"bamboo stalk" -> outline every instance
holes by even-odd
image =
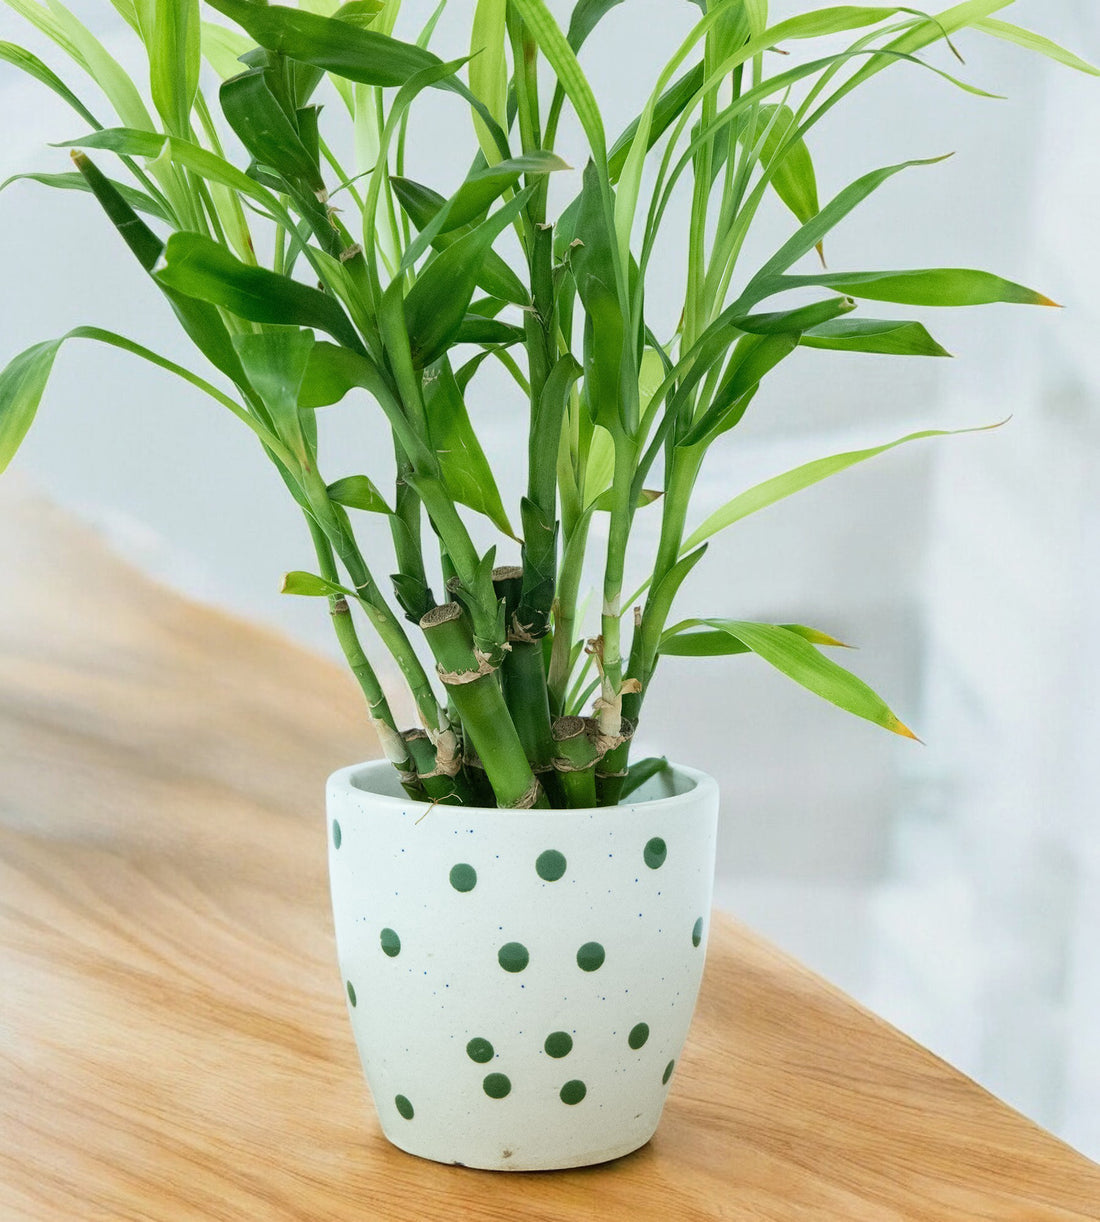
[[[557,752],[554,764],[569,807],[584,809],[595,807],[597,803],[595,766],[599,755],[590,719],[572,716],[556,718],[553,724],[553,737]]]
[[[420,625],[438,665],[439,676],[447,688],[461,717],[463,727],[483,763],[499,805],[510,809],[526,809],[536,806],[548,806],[548,802],[532,770],[505,703],[497,677],[497,668],[484,652],[475,649],[473,634],[468,615],[459,602],[438,605],[421,618]]]

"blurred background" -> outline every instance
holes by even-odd
[[[703,474],[695,520],[750,484],[814,457],[895,439],[914,429],[1011,421],[998,431],[907,446],[776,506],[718,537],[680,600],[685,613],[813,624],[861,647],[849,662],[928,744],[902,742],[819,702],[754,659],[666,660],[647,708],[642,745],[712,771],[724,791],[718,901],[1021,1110],[1095,1158],[1100,1157],[1100,571],[1100,359],[1099,355],[1100,82],[965,32],[957,39],[966,68],[938,53],[934,60],[1006,100],[977,99],[910,65],[890,69],[837,110],[810,138],[823,201],[870,167],[955,151],[952,161],[896,177],[829,238],[831,267],[976,266],[1037,287],[1068,307],[1063,312],[1001,307],[923,316],[956,360],[925,362],[804,350],[786,364]],[[63,351],[37,423],[13,467],[14,476],[95,523],[127,557],[174,586],[333,656],[326,613],[314,601],[278,598],[280,574],[310,564],[309,538],[278,477],[240,425],[167,375],[117,352],[86,344]],[[170,316],[88,198],[18,182],[0,195],[3,231],[2,358],[83,322],[116,329],[182,362],[190,356]],[[687,0],[625,0],[586,45],[582,58],[614,132],[637,111],[660,65],[699,13]],[[0,179],[22,170],[65,170],[67,155],[45,144],[81,135],[81,122],[50,94],[4,66],[0,79],[6,137],[0,149]],[[442,94],[417,104],[410,175],[441,189],[462,179],[473,149],[467,116]],[[477,381],[470,410],[508,498],[518,498],[525,409],[509,381]],[[1100,62],[1100,7],[1092,0],[1020,0],[1006,15]],[[331,478],[360,471],[385,479],[378,416],[337,406],[323,418]],[[70,6],[135,74],[136,46],[108,0],[81,0]],[[675,323],[682,256],[671,246],[648,287],[662,335]],[[453,0],[439,27],[438,50],[462,54],[473,3]],[[770,253],[790,226],[777,207],[744,258]],[[58,59],[4,7],[0,35]],[[398,33],[412,38],[434,5],[406,0]],[[656,544],[656,523],[638,515],[637,566]],[[772,0],[774,18],[822,6],[809,0]],[[561,151],[580,170],[584,142],[566,129]],[[554,185],[560,203],[576,192],[576,174]],[[573,4],[550,4],[564,24]]]

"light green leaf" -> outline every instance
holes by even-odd
[[[1060,45],[1041,35],[1015,25],[992,18],[983,18],[973,23],[973,28],[1043,55],[1064,65],[1093,76],[1100,76],[1100,69]]]
[[[591,88],[566,37],[542,0],[513,0],[516,8],[531,31],[570,101],[586,134],[593,155],[602,172],[606,174],[607,166],[606,136],[599,108]]]
[[[299,414],[299,396],[304,376],[315,341],[312,331],[290,326],[277,326],[258,333],[250,333],[234,336],[233,342],[250,383],[265,405],[280,437],[303,465],[312,466],[312,446],[308,445]]]
[[[11,176],[0,185],[0,192],[16,181],[32,181],[54,189],[73,190],[91,193],[91,188],[86,178],[76,171],[69,173],[24,173]],[[141,211],[161,221],[168,221],[164,211],[159,202],[153,199],[140,190],[114,180],[109,180],[114,188],[130,207],[137,211]]]
[[[201,58],[199,0],[155,0],[153,34],[147,43],[150,67],[150,82],[153,101],[168,130],[176,136],[186,139],[190,131],[190,115],[197,91]]]
[[[782,157],[772,174],[771,185],[781,200],[801,222],[806,223],[816,215],[820,209],[815,171],[812,159],[804,139],[792,140],[784,150],[784,144],[798,124],[793,111],[786,105],[769,104],[760,107],[760,124],[768,130],[759,154],[762,165],[769,166],[782,150]],[[738,129],[742,139],[747,137],[748,129],[743,127]]]
[[[22,442],[35,417],[61,341],[53,340],[36,344],[14,358],[0,374],[0,472],[5,470]]]
[[[328,485],[328,494],[333,501],[350,508],[392,516],[393,511],[373,483],[364,475],[354,475],[336,481]]]
[[[508,72],[505,54],[506,33],[505,24],[507,0],[478,0],[471,27],[469,82],[471,91],[485,106],[501,128],[507,127],[507,112]],[[492,135],[481,116],[474,112],[473,121],[479,144],[490,166],[501,156]]]
[[[834,288],[855,298],[929,307],[960,307],[1004,303],[1057,307],[1056,303],[1041,293],[988,272],[966,269],[916,269],[910,270],[855,273],[838,272],[799,276],[783,276],[767,282],[768,293],[809,286]]]
[[[333,595],[351,598],[358,600],[358,596],[354,592],[334,582],[329,581],[317,575],[302,571],[291,571],[284,575],[280,591],[282,593],[310,597],[327,597]]]
[[[688,619],[665,631],[662,636],[659,651],[662,656],[706,657],[739,655],[752,652],[745,644],[725,631],[701,627],[706,622],[696,619]],[[816,645],[841,648],[851,648],[832,636],[815,629],[795,624],[777,625]]]
[[[812,328],[803,333],[801,346],[830,350],[902,356],[951,357],[950,353],[937,342],[922,324],[914,321],[899,321],[868,319],[838,319]]]
[[[218,24],[203,21],[200,25],[202,53],[220,79],[225,80],[241,73],[245,67],[240,58],[253,48],[253,42],[237,31]]]
[[[690,535],[681,548],[681,554],[685,554],[704,541],[733,524],[798,492],[867,460],[910,442],[935,437],[954,436],[991,430],[1001,426],[997,424],[956,430],[927,430],[910,434],[895,441],[871,448],[846,452],[809,462],[755,486],[738,495],[712,514]]]
[[[818,696],[849,712],[903,737],[915,739],[915,735],[871,688],[853,674],[821,654],[803,636],[779,626],[724,619],[703,619],[698,624],[726,633],[779,670]]]

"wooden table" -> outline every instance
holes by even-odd
[[[659,1132],[649,1147],[612,1165],[580,1171],[505,1175],[448,1168],[411,1158],[386,1145],[374,1120],[346,1020],[327,907],[322,782],[329,769],[372,753],[352,686],[338,670],[280,639],[178,598],[132,572],[54,509],[0,495],[0,1098],[0,1216],[5,1222],[111,1220],[417,1219],[737,1219],[958,1222],[964,1219],[1100,1219],[1100,1170],[732,920],[716,920],[699,1014]]]

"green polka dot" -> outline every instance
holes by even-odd
[[[699,947],[701,943],[704,925],[702,917],[699,917],[694,924],[692,932],[692,943],[694,947]]]
[[[346,981],[346,988],[349,1001],[352,1007],[357,1006],[357,1001],[356,992],[353,985],[350,981]]]
[[[341,846],[342,840],[342,834],[340,824],[335,818],[332,822],[332,834],[334,846],[338,851]]]
[[[665,841],[657,836],[648,841],[644,848],[643,855],[645,863],[650,869],[658,869],[664,864],[667,854],[667,847]]]
[[[576,958],[579,967],[586,972],[591,972],[600,968],[605,960],[605,949],[599,942],[590,942],[585,944],[578,950]]]
[[[506,1075],[497,1073],[487,1075],[483,1081],[483,1089],[490,1098],[501,1099],[507,1096],[511,1090],[511,1082]]]
[[[391,928],[383,928],[380,934],[380,942],[382,950],[387,956],[392,958],[397,956],[400,952],[401,948],[400,936]]]
[[[559,1093],[562,1102],[569,1105],[576,1105],[586,1097],[586,1086],[582,1080],[571,1080],[563,1085]]]
[[[631,1030],[628,1036],[628,1043],[631,1049],[637,1050],[644,1046],[649,1037],[650,1031],[648,1024],[642,1022],[634,1026]]]
[[[505,971],[516,973],[523,971],[529,964],[529,953],[523,944],[516,942],[511,942],[502,946],[498,952],[498,962]]]
[[[398,1094],[395,1098],[394,1102],[398,1112],[404,1119],[409,1120],[413,1119],[414,1113],[414,1109],[412,1104],[405,1095]]]
[[[477,1063],[486,1063],[492,1060],[494,1053],[494,1048],[487,1039],[477,1037],[467,1042],[466,1051],[470,1059]]]
[[[552,1058],[561,1058],[569,1054],[573,1047],[573,1038],[565,1031],[556,1031],[547,1036],[544,1045],[546,1053]]]
[[[463,862],[452,867],[449,876],[450,883],[455,890],[464,893],[472,891],[476,885],[477,879],[476,870],[470,865]]]
[[[536,871],[539,877],[547,881],[557,881],[564,875],[567,864],[565,856],[557,850],[546,850],[537,857],[536,864]]]
[[[662,1084],[667,1084],[669,1081],[673,1072],[675,1062],[674,1060],[670,1060],[665,1068],[662,1077]]]

